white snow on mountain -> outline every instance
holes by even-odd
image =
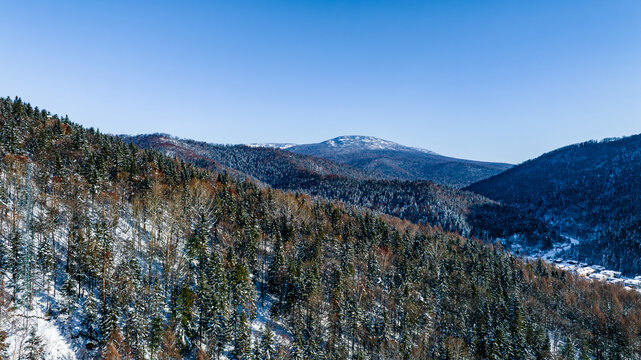
[[[294,143],[253,143],[251,144],[246,144],[247,146],[254,147],[265,147],[269,148],[286,149],[290,148],[298,145]]]
[[[349,136],[342,136],[327,140],[321,143],[333,147],[339,147],[347,149],[364,150],[395,150],[406,151],[411,150],[429,153],[433,153],[431,150],[410,147],[387,140],[371,136],[353,135]]]
[[[386,150],[409,151],[417,151],[430,154],[436,154],[428,149],[411,147],[403,145],[387,140],[371,136],[355,135],[349,135],[347,136],[341,136],[321,142],[317,144],[303,144],[306,145],[322,145],[339,148],[346,150]],[[282,149],[287,149],[300,145],[293,143],[253,143],[246,146],[257,147],[264,147]]]

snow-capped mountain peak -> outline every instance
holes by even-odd
[[[433,153],[432,151],[424,149],[405,146],[391,141],[371,136],[355,135],[351,135],[347,136],[341,136],[320,143],[328,146],[346,149],[363,150],[413,150],[428,153]]]
[[[299,145],[294,143],[257,143],[247,144],[247,146],[254,147],[262,147],[275,148],[285,150],[299,147],[314,146],[318,146],[343,152],[347,152],[369,150],[384,150],[407,151],[416,151],[429,154],[437,154],[429,150],[406,146],[387,140],[371,136],[357,135],[344,135],[327,140],[319,143]]]

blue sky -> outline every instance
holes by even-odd
[[[0,13],[0,32],[4,38],[0,59],[0,96],[16,96],[55,113],[68,114],[73,121],[111,133],[167,132],[182,137],[224,143],[279,142],[315,142],[346,134],[372,135],[456,157],[517,163],[564,145],[590,139],[641,133],[641,0],[516,1],[177,1],[121,2],[5,0]]]

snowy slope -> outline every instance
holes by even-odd
[[[7,330],[8,336],[7,341],[9,345],[8,351],[11,358],[17,358],[26,352],[31,330],[35,330],[35,334],[41,341],[43,358],[55,360],[58,359],[77,359],[76,354],[70,345],[71,341],[68,336],[64,336],[58,324],[44,314],[44,304],[41,298],[34,303],[34,309],[31,311],[24,311],[24,309],[17,309],[12,312],[11,320],[2,326]]]
[[[87,331],[83,324],[83,319],[87,316],[89,298],[97,301],[93,295],[86,293],[84,297],[71,298],[64,295],[63,284],[64,273],[63,266],[58,266],[58,282],[54,284],[50,276],[43,276],[33,269],[33,281],[29,285],[24,279],[20,279],[20,289],[17,295],[19,302],[12,301],[12,290],[6,287],[13,275],[11,272],[0,274],[0,291],[0,330],[6,334],[7,354],[10,359],[23,359],[30,350],[29,344],[33,343],[42,359],[63,360],[97,358],[99,354],[98,344],[89,342],[81,335]],[[28,197],[37,198],[38,190],[35,186],[30,186],[29,178],[22,178],[0,195],[0,207],[17,208],[16,227],[24,239],[31,238],[37,243],[38,236],[32,236],[28,221],[38,222],[45,212],[37,201],[30,201]],[[120,262],[128,247],[137,239],[154,236],[155,226],[150,218],[141,223],[136,219],[131,204],[121,201],[117,225],[113,233],[113,244],[114,262]],[[290,346],[291,333],[281,324],[270,320],[270,312],[273,300],[267,297],[264,304],[256,301],[257,317],[251,321],[252,343],[259,343],[268,321],[274,335],[274,340],[285,348]],[[66,226],[60,226],[54,234],[54,244],[58,254],[66,253],[69,234]],[[159,226],[168,228],[173,220],[169,216],[166,211],[160,210],[159,215],[163,220]],[[101,216],[99,209],[91,208],[89,218],[96,222]],[[9,222],[4,222],[0,233],[6,234],[10,233]],[[144,243],[137,243],[138,251],[143,255],[147,250]],[[13,182],[8,180],[5,173],[0,170],[0,180],[6,184]],[[145,269],[148,265],[143,257],[139,257],[139,265]],[[69,214],[71,212],[61,204],[59,210],[61,214]],[[34,297],[29,297],[24,289],[34,288]],[[222,354],[221,359],[228,359],[229,348]],[[67,220],[66,216],[62,215],[59,220],[64,224]],[[184,249],[178,248],[178,252],[182,253]],[[29,262],[26,254],[25,263]]]

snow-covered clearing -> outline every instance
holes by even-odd
[[[75,351],[70,347],[71,339],[63,335],[59,326],[51,319],[46,316],[44,312],[44,304],[41,299],[35,299],[33,310],[24,312],[18,309],[14,310],[9,324],[4,324],[8,334],[7,341],[9,345],[8,352],[12,359],[19,359],[28,351],[27,344],[31,337],[30,331],[35,331],[35,335],[41,340],[43,352],[42,355],[44,359],[61,360],[76,359]]]

